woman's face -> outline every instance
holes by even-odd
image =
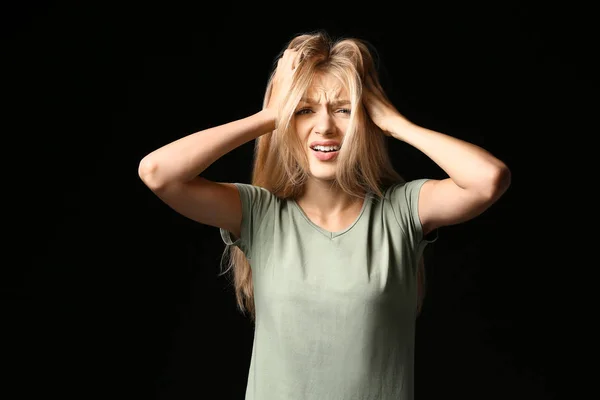
[[[301,141],[305,145],[309,161],[310,175],[315,178],[323,180],[331,180],[335,178],[336,161],[343,138],[350,119],[351,105],[348,92],[337,78],[327,74],[319,74],[315,79],[304,97],[299,103],[294,114],[294,125]],[[319,143],[325,147],[318,147]]]

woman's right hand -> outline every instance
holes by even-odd
[[[279,109],[290,89],[293,77],[294,71],[297,65],[298,53],[296,50],[286,49],[281,57],[278,61],[272,83],[271,93],[266,107],[271,110],[274,115],[279,115]]]

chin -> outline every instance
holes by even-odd
[[[326,181],[330,181],[335,180],[336,177],[335,170],[327,170],[329,171],[321,170],[311,170],[310,173],[311,177],[317,180]]]

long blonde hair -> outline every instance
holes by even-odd
[[[335,183],[349,195],[364,198],[366,191],[371,191],[380,200],[386,187],[405,181],[394,169],[389,156],[385,136],[368,116],[362,100],[364,86],[374,85],[378,93],[384,96],[378,75],[376,62],[372,48],[368,42],[355,38],[341,38],[334,40],[324,30],[297,35],[282,49],[280,56],[287,48],[297,50],[300,61],[295,71],[291,89],[280,109],[276,129],[257,138],[255,142],[255,153],[251,184],[267,189],[280,199],[295,199],[303,194],[304,184],[309,176],[309,163],[305,149],[291,123],[297,105],[318,73],[328,73],[338,78],[348,90],[351,103],[350,123],[343,139],[343,145],[338,156]],[[244,313],[249,313],[254,320],[255,313],[251,267],[243,251],[236,246],[230,245],[225,250],[224,256],[229,252],[229,266],[223,273],[230,271],[238,308]],[[270,96],[273,79],[277,66],[275,62],[262,103],[265,108]]]

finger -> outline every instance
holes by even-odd
[[[295,54],[292,65],[292,70],[294,70],[298,67],[300,59],[299,55],[297,54]]]
[[[282,58],[286,63],[288,65],[293,69],[294,67],[294,63],[297,57],[297,51],[292,49],[286,49]]]

